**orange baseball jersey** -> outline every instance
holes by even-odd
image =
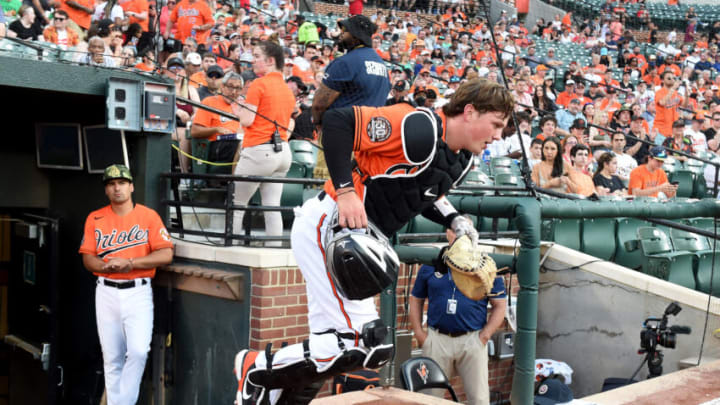
[[[419,170],[422,165],[412,164],[405,155],[405,147],[401,134],[402,122],[406,115],[418,109],[406,103],[400,103],[395,105],[386,107],[353,107],[355,122],[355,131],[353,149],[358,170],[353,170],[352,176],[355,189],[358,195],[364,198],[365,185],[363,183],[367,176],[372,177],[383,175],[402,175],[411,174]],[[337,197],[331,179],[324,184],[324,191],[333,198]],[[440,114],[443,130],[445,127],[445,114]]]
[[[158,214],[153,210],[140,204],[136,204],[135,208],[128,214],[122,217],[115,214],[110,205],[104,207],[90,213],[86,220],[83,238],[79,253],[97,256],[106,261],[113,257],[128,258],[143,257],[158,249],[173,247],[170,236]],[[124,280],[146,277],[154,278],[155,268],[151,269],[133,270],[127,273],[93,273],[99,277]]]
[[[193,26],[197,26],[215,22],[212,15],[212,11],[209,6],[205,1],[199,0],[192,2],[188,0],[183,0],[171,11],[170,19],[175,25],[177,29],[177,39],[183,42],[186,38],[192,34]],[[210,29],[205,31],[196,31],[195,36],[198,43],[205,43],[207,37],[210,33]]]
[[[207,128],[216,127],[222,127],[227,129],[237,134],[239,130],[239,122],[209,111],[199,108],[194,117],[194,124],[198,124]],[[204,98],[202,104],[230,113],[234,113],[231,106],[222,95],[217,95]],[[218,132],[207,139],[213,141],[217,140]]]
[[[125,12],[130,11],[139,14],[148,13],[148,17],[143,20],[141,20],[133,16],[128,17],[129,24],[138,23],[141,27],[143,32],[148,32],[149,22],[149,5],[147,0],[132,0],[124,2],[121,6]]]

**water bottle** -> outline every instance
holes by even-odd
[[[197,30],[193,29],[191,31],[191,37],[195,38],[196,36],[196,31]]]
[[[489,164],[491,157],[490,158],[491,153],[489,149],[485,149],[482,155],[482,159],[485,164],[485,165],[489,165]]]

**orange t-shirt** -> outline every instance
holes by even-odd
[[[672,123],[678,119],[679,115],[677,107],[683,102],[683,98],[676,90],[672,95],[667,106],[664,107],[660,105],[660,101],[664,99],[667,95],[669,90],[664,87],[655,93],[656,117],[655,115],[654,126],[663,136],[667,137],[671,136],[672,130]]]
[[[83,11],[69,6],[67,3],[68,0],[61,0],[60,8],[68,13],[69,18],[79,25],[81,27],[87,30],[90,26],[92,13],[87,13]],[[93,0],[75,0],[75,2],[83,6],[93,9],[95,5]]]
[[[283,127],[287,128],[296,103],[295,97],[283,78],[281,72],[271,72],[251,82],[246,98],[247,103],[257,107],[257,113],[252,124],[246,128],[243,143],[243,148],[259,145],[269,141],[276,129],[273,121]],[[289,133],[281,128],[277,128],[283,140],[287,141]]]
[[[177,39],[182,42],[192,34],[192,27],[195,25],[204,25],[208,23],[214,23],[211,9],[205,1],[197,0],[191,3],[189,0],[182,0],[173,10],[170,16],[170,20],[176,25],[177,33]],[[208,30],[196,32],[196,37],[198,44],[204,43],[212,30]]]
[[[663,64],[658,69],[658,74],[661,75],[666,69],[670,69],[674,74],[677,77],[681,75],[682,73],[681,69],[676,65],[674,64],[669,65]]]
[[[154,69],[143,62],[141,62],[137,64],[133,67],[136,69],[144,71],[153,71]]]
[[[107,262],[111,257],[126,258],[134,258],[146,256],[152,252],[160,249],[173,247],[170,236],[158,214],[153,210],[141,204],[136,204],[133,210],[125,216],[119,216],[114,213],[110,205],[104,207],[90,213],[86,219],[83,237],[80,248],[79,253],[97,256]],[[133,270],[127,273],[93,273],[99,277],[122,280],[148,277],[152,278],[155,274],[155,268],[151,269]]]
[[[198,109],[194,117],[193,123],[207,128],[218,127],[223,127],[233,132],[231,133],[238,133],[240,127],[239,122],[204,109]],[[232,109],[232,105],[227,102],[224,96],[220,95],[216,95],[204,98],[201,104],[223,111],[234,114]],[[209,137],[208,140],[213,141],[217,140],[218,132]]]
[[[665,183],[668,181],[667,176],[663,169],[658,169],[651,173],[647,168],[647,164],[644,164],[637,167],[631,171],[629,181],[628,189],[630,194],[633,194],[633,189],[639,189],[641,190],[651,188]],[[653,193],[651,197],[657,197],[658,193]]]
[[[556,104],[561,105],[566,108],[571,100],[579,97],[576,93],[567,91],[562,91],[564,92],[559,93],[557,97]]]
[[[202,86],[207,86],[206,76],[204,71],[202,69],[201,71],[194,73],[190,78],[189,85],[197,89],[198,88]]]
[[[129,0],[129,1],[122,3],[121,6],[125,12],[129,11],[140,14],[143,13],[148,13],[148,17],[144,20],[140,20],[133,16],[129,16],[129,24],[138,23],[142,28],[142,32],[148,32],[149,16],[149,6],[147,0]]]
[[[576,194],[582,195],[587,197],[595,193],[595,186],[592,178],[588,175],[577,169],[573,168],[568,173],[570,179],[576,186],[576,190],[574,190],[575,195]]]

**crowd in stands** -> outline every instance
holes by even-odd
[[[653,159],[654,144],[712,160],[720,148],[720,51],[720,22],[707,23],[701,31],[694,13],[688,12],[685,32],[659,32],[651,15],[644,13],[649,39],[640,41],[624,24],[623,2],[608,0],[594,18],[578,18],[570,12],[530,24],[505,12],[490,26],[475,2],[412,1],[379,1],[365,5],[389,6],[369,16],[378,29],[372,38],[372,47],[387,64],[392,87],[386,104],[403,102],[434,108],[442,106],[462,82],[479,76],[508,85],[516,101],[516,118],[506,130],[506,137],[488,146],[489,157],[502,156],[528,160],[535,184],[558,191],[583,195],[637,195],[631,184],[632,171]],[[178,95],[197,101],[227,93],[240,100],[257,75],[252,71],[253,49],[261,41],[270,40],[284,49],[284,67],[281,74],[297,100],[291,138],[312,139],[317,135],[311,123],[314,92],[321,87],[326,67],[342,54],[337,41],[343,30],[336,23],[346,16],[327,17],[295,12],[295,5],[285,0],[242,1],[170,0],[128,0],[95,2],[91,0],[40,0],[24,4],[19,0],[1,0],[5,21],[0,23],[6,36],[76,50],[75,62],[107,67],[140,70],[173,78]],[[191,153],[188,138],[202,136],[206,131],[183,131],[197,114],[197,107],[178,102],[176,139],[184,151]],[[564,46],[574,46],[588,56],[587,61],[569,60],[558,51]],[[213,159],[237,161],[238,151],[218,150]],[[224,80],[232,72],[239,88],[223,93]],[[687,156],[670,151],[664,164],[675,161],[682,165]],[[181,155],[180,166],[184,172],[190,170],[188,159]],[[222,131],[243,136],[241,127]]]

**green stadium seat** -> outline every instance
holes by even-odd
[[[686,170],[677,170],[669,175],[669,181],[673,182],[675,181],[679,182],[676,197],[684,197],[688,198],[693,197],[694,193],[696,175],[692,171]]]
[[[695,271],[696,289],[707,294],[712,290],[714,296],[720,296],[720,255],[716,254],[713,258],[712,246],[705,237],[685,231],[676,229],[672,229],[670,234],[672,243],[675,250],[683,250],[693,252],[696,256]]]
[[[614,257],[614,262],[622,266],[637,270],[640,269],[644,261],[642,253],[636,245],[638,239],[636,232],[639,227],[647,226],[647,222],[632,218],[616,218],[616,251]]]
[[[694,272],[695,254],[687,251],[674,251],[667,235],[660,229],[652,227],[641,227],[637,229],[637,237],[640,242],[640,246],[645,259],[643,266],[643,272],[647,274],[694,290],[696,285]]]
[[[207,160],[209,153],[209,148],[210,142],[206,139],[191,139],[191,155],[199,159]],[[192,172],[196,174],[204,174],[208,173],[208,169],[209,165],[198,161],[195,159],[191,159]]]
[[[559,219],[555,221],[553,236],[553,241],[556,243],[581,252],[581,230],[582,224],[580,220],[576,219]]]
[[[616,250],[616,241],[614,237],[610,238],[609,235],[615,235],[616,223],[615,218],[594,218],[592,219],[584,219],[582,225],[582,251],[587,254],[591,255],[604,260],[610,260],[614,257]]]

